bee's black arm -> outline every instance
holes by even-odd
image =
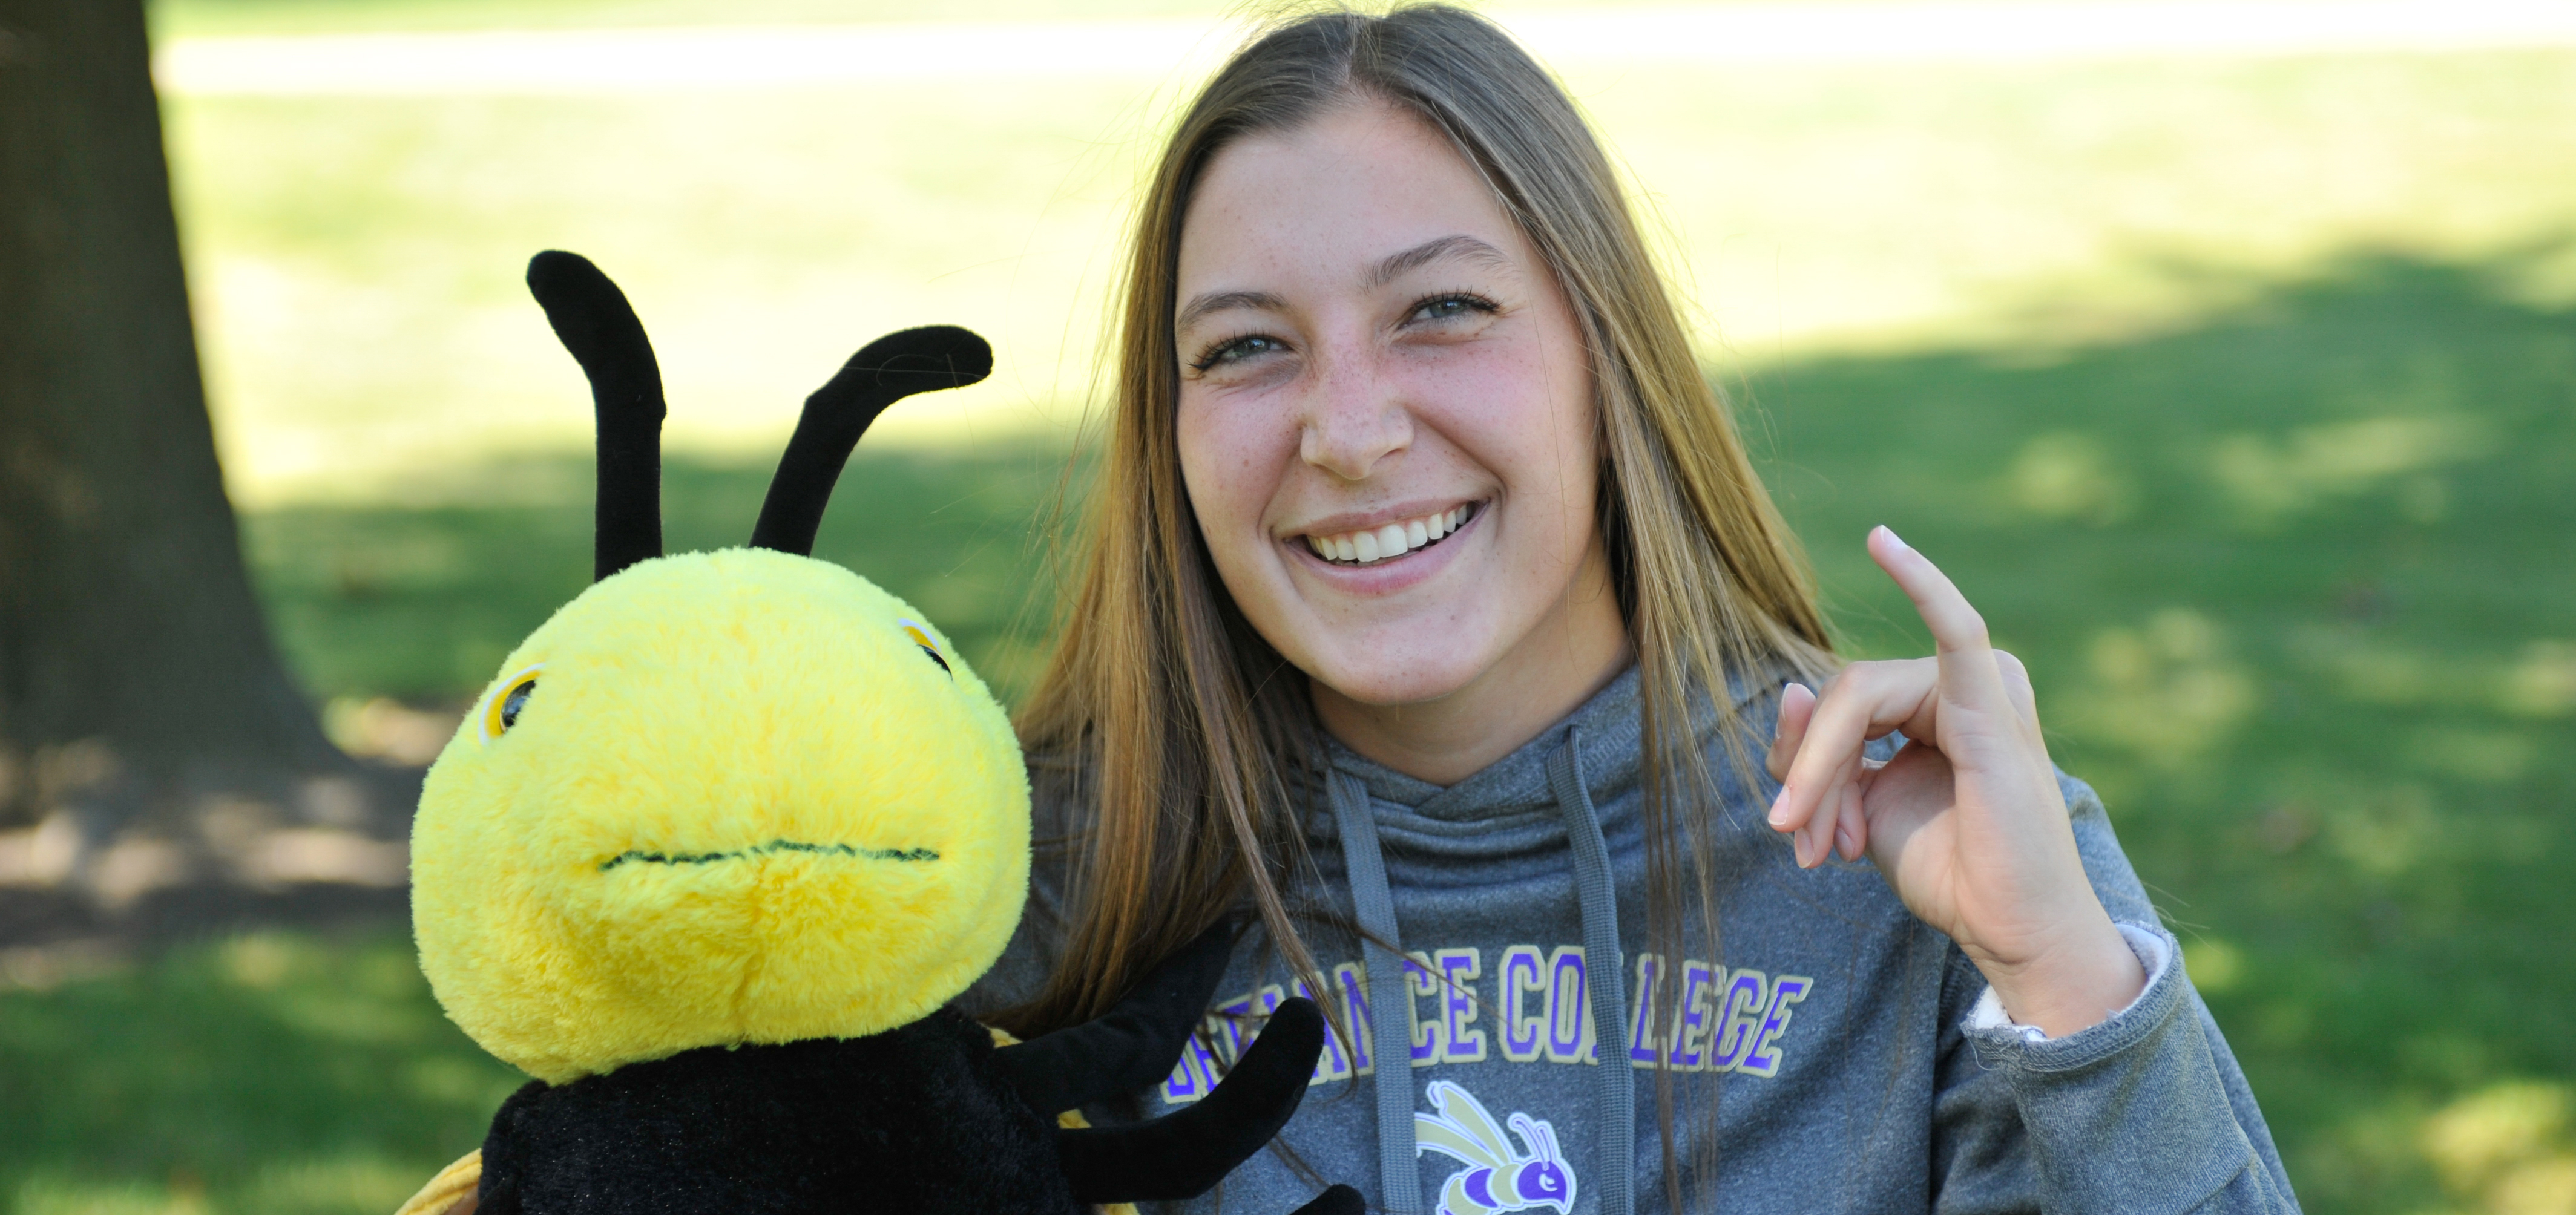
[[[1208,1190],[1273,1137],[1300,1105],[1324,1042],[1324,1019],[1312,1001],[1291,997],[1272,1013],[1256,1041],[1208,1096],[1181,1111],[1132,1125],[1058,1131],[1058,1157],[1078,1202],[1091,1203],[1188,1200]]]
[[[522,1181],[527,1162],[516,1132],[522,1115],[546,1091],[543,1082],[531,1081],[508,1098],[496,1113],[481,1151],[481,1168],[474,1215],[522,1215]]]
[[[1231,953],[1233,925],[1220,922],[1156,967],[1135,990],[1108,1012],[1092,1021],[996,1050],[992,1066],[1040,1114],[1049,1116],[1142,1090],[1164,1079],[1209,1008]]]
[[[1366,1215],[1365,1201],[1358,1191],[1347,1185],[1333,1184],[1316,1198],[1298,1208],[1292,1215]]]

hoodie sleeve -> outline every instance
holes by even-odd
[[[2165,933],[2114,836],[2097,795],[2081,782],[2061,777],[2082,857],[2097,893],[2116,922],[2161,938],[2170,959],[2131,1006],[2096,1026],[2062,1038],[2032,1038],[2013,1025],[1970,1028],[1970,1013],[1989,986],[1971,962],[1953,945],[1942,998],[1946,1022],[1933,1116],[1935,1209],[1947,1215],[2031,1211],[2297,1212],[2298,1206],[2264,1120],[2221,1032],[2184,972],[2177,944]]]

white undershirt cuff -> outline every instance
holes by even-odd
[[[2171,961],[2173,952],[2163,935],[2147,927],[2124,922],[2114,923],[2145,970],[2147,977],[2138,994],[2130,1003],[2104,1020],[2113,1020],[2128,1013],[2158,984]],[[1994,988],[1989,984],[1972,1009],[1964,1025],[1970,1031],[2015,1031],[2026,1041],[2037,1042],[2050,1040],[2040,1028],[2012,1022]]]

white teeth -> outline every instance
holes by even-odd
[[[1457,531],[1469,515],[1470,507],[1463,506],[1431,515],[1340,535],[1321,537],[1309,535],[1306,540],[1311,550],[1326,560],[1349,564],[1365,564],[1394,558],[1427,545]]]

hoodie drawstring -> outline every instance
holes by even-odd
[[[1410,1007],[1409,981],[1368,792],[1359,778],[1336,769],[1329,772],[1328,792],[1347,868],[1355,912],[1364,936],[1362,946],[1369,992],[1371,1043],[1384,1209],[1391,1215],[1415,1215],[1419,1201],[1411,1059],[1412,1018],[1399,1012]]]
[[[1633,1215],[1635,1108],[1624,986],[1625,961],[1621,950],[1616,893],[1600,821],[1583,780],[1579,760],[1580,731],[1569,729],[1567,740],[1547,761],[1550,783],[1566,825],[1574,865],[1585,954],[1585,974],[1596,1032],[1596,1106],[1599,1120],[1597,1150],[1601,1215]]]
[[[1354,908],[1364,940],[1383,1205],[1389,1215],[1417,1215],[1420,1205],[1412,1066],[1411,990],[1369,794],[1360,778],[1335,769],[1328,771],[1327,790],[1347,868]],[[1596,1051],[1597,1166],[1600,1215],[1634,1215],[1634,1075],[1630,1065],[1616,892],[1601,826],[1579,768],[1579,732],[1570,728],[1565,743],[1547,761],[1551,788],[1564,819],[1573,858]]]

